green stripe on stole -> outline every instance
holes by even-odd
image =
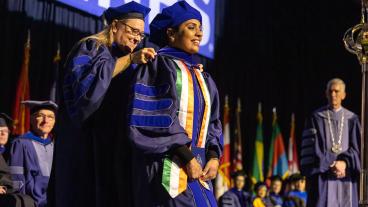
[[[171,158],[167,157],[164,160],[163,166],[162,183],[162,184],[167,191],[168,192],[170,193],[171,183],[171,168],[174,163],[173,162]],[[177,93],[178,107],[180,110],[180,105],[182,86],[182,71],[175,63],[176,67],[176,89]],[[178,115],[179,114],[179,110],[178,109],[177,114]]]
[[[170,159],[166,158],[164,160],[163,167],[162,184],[167,191],[170,192],[170,185],[171,169],[172,161]]]
[[[176,84],[177,98],[179,101],[178,100],[179,106],[178,108],[180,109],[181,92],[182,90],[182,72],[180,68],[176,65],[177,69],[176,67],[176,73],[177,75],[176,80]],[[179,109],[178,112],[176,113],[179,113]]]

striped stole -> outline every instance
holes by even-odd
[[[179,60],[174,60],[177,68],[177,77],[176,84],[177,94],[179,102],[178,117],[180,125],[184,128],[187,133],[189,138],[192,139],[193,137],[194,108],[194,96],[193,81],[191,73],[186,64]],[[176,156],[172,157],[164,158],[163,167],[162,184],[169,193],[172,198],[174,198],[186,190],[188,176],[184,170],[184,166]],[[202,74],[198,69],[193,69],[197,80],[200,86],[200,89],[204,98],[205,107],[204,110],[199,134],[196,146],[200,148],[205,148],[206,139],[207,135],[211,111],[211,104],[209,91]],[[208,183],[201,181],[200,182],[205,188],[209,189]]]

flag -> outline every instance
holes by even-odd
[[[257,127],[255,143],[255,149],[253,162],[252,173],[252,181],[254,185],[257,182],[262,181],[264,180],[263,171],[264,154],[263,137],[263,128],[262,124],[263,120],[261,108],[261,103],[258,104],[257,123]]]
[[[57,48],[56,54],[55,55],[53,59],[53,82],[51,86],[50,95],[50,100],[54,101],[56,104],[60,104],[58,102],[58,86],[57,86],[59,71],[59,66],[61,58],[60,53],[60,43],[58,43]]]
[[[243,170],[242,159],[242,145],[241,126],[240,120],[241,116],[241,101],[239,97],[237,101],[236,120],[236,125],[235,136],[236,134],[235,140],[235,144],[234,148],[235,148],[234,152],[233,167],[233,172]]]
[[[30,31],[28,31],[27,40],[25,44],[24,49],[23,60],[21,68],[20,76],[17,84],[15,100],[14,100],[12,117],[14,121],[13,134],[19,135],[23,134],[29,130],[30,124],[30,113],[28,107],[21,103],[21,102],[29,99],[30,97],[29,81],[28,74],[29,69],[30,49]]]
[[[285,149],[283,139],[280,128],[277,122],[277,119],[276,108],[273,108],[273,112],[272,133],[269,153],[268,166],[268,171],[267,176],[268,178],[272,176],[273,175],[278,175],[282,177],[284,180],[288,175],[288,163]]]
[[[223,132],[224,146],[223,155],[216,179],[215,184],[216,185],[215,189],[216,197],[217,199],[230,188],[230,156],[230,116],[229,118],[230,114],[229,115],[230,110],[228,102],[228,96],[226,96],[225,99],[223,122]]]
[[[291,117],[291,124],[289,141],[288,152],[288,162],[289,170],[290,174],[299,173],[298,160],[297,149],[295,137],[295,117],[294,112]]]

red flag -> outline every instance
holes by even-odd
[[[215,184],[215,190],[217,200],[224,192],[225,192],[229,189],[230,189],[230,140],[230,123],[229,111],[228,98],[226,95],[225,100],[224,113],[223,132],[224,146],[223,155],[216,179]]]
[[[297,148],[295,138],[295,116],[296,115],[292,114],[291,119],[291,125],[289,141],[288,152],[288,160],[289,172],[292,174],[297,173],[299,172],[298,161]]]
[[[235,142],[235,146],[233,164],[233,170],[234,172],[238,171],[243,170],[242,159],[242,145],[241,126],[240,118],[241,112],[241,101],[238,97],[237,103],[236,118],[236,124],[237,124],[235,133],[236,135]]]
[[[13,133],[18,135],[23,134],[29,130],[30,126],[30,114],[29,109],[24,105],[20,103],[23,101],[28,100],[30,96],[29,83],[28,73],[29,69],[30,49],[30,32],[28,31],[27,41],[25,44],[24,49],[23,60],[21,68],[20,76],[17,84],[16,95],[14,105],[12,117],[14,121],[14,126]]]

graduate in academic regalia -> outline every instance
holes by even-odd
[[[306,178],[300,174],[298,173],[297,173],[290,176],[290,182],[292,182],[295,187],[296,188],[290,191],[289,191],[285,197],[285,199],[283,207],[306,207],[307,201],[307,192],[305,191],[306,189]]]
[[[56,113],[58,105],[51,101],[24,101],[23,104],[30,108],[31,116],[31,130],[28,132],[14,139],[11,144],[9,162],[10,169],[16,192],[28,195],[34,199],[37,207],[43,207],[47,205],[47,193],[46,195],[51,170],[54,146],[51,132],[55,124]]]
[[[306,127],[303,133],[301,155],[301,173],[306,176],[308,198],[307,203],[307,207],[333,207],[337,206],[358,207],[358,183],[359,173],[361,169],[360,162],[360,141],[361,137],[359,119],[357,115],[341,106],[341,102],[346,98],[345,87],[345,83],[340,79],[335,78],[329,81],[326,88],[326,94],[328,101],[328,105],[315,111],[306,123]]]
[[[195,56],[199,49],[199,45],[203,35],[201,22],[202,18],[199,12],[184,1],[180,1],[162,10],[150,24],[150,40],[162,47],[154,60],[137,68],[135,72],[130,99],[129,136],[133,146],[133,188],[135,205],[140,207],[163,206],[178,206],[185,207],[202,206],[217,206],[211,182],[216,176],[219,163],[218,159],[222,154],[222,131],[219,110],[220,106],[218,93],[215,83],[208,73],[201,71]]]
[[[254,186],[255,197],[254,197],[252,202],[253,206],[254,207],[272,207],[274,206],[270,199],[269,195],[268,194],[268,190],[266,184],[263,182],[257,182]]]
[[[243,189],[245,185],[246,175],[242,172],[236,172],[233,176],[235,186],[223,194],[219,199],[219,206],[222,207],[251,207],[252,205],[252,198],[251,194],[247,192]]]
[[[55,143],[54,167],[50,183],[50,205],[60,207],[88,206],[115,207],[128,207],[132,205],[131,186],[130,146],[126,133],[127,125],[126,120],[127,98],[131,74],[137,64],[143,64],[156,55],[153,48],[136,49],[144,37],[144,20],[151,9],[135,2],[130,2],[123,5],[107,9],[102,15],[107,26],[99,33],[84,38],[77,43],[68,55],[65,66],[62,84],[62,94],[58,116],[58,125],[56,130],[58,137]]]
[[[275,207],[282,207],[283,205],[283,198],[281,194],[282,192],[281,193],[283,182],[282,177],[278,175],[275,175],[270,178],[271,181],[270,192],[269,194],[271,202],[273,203]]]

